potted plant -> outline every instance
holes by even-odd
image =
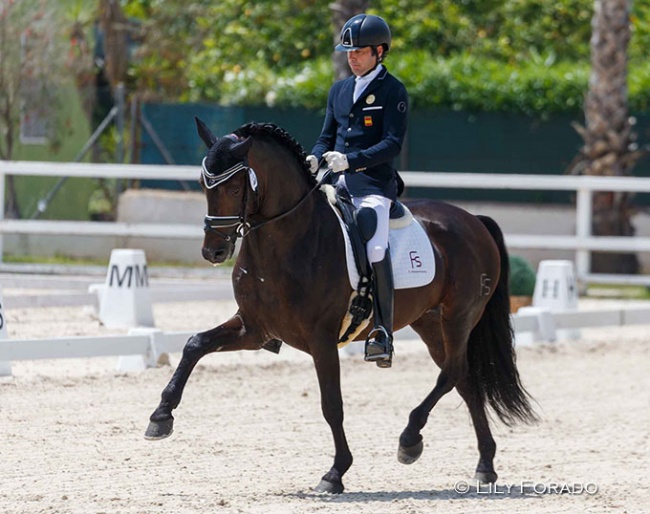
[[[531,305],[536,281],[536,275],[535,271],[528,261],[522,257],[517,255],[512,255],[509,257],[510,269],[510,277],[509,281],[510,297],[510,306],[512,314],[517,312],[520,307]]]

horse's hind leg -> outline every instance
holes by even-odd
[[[466,376],[468,367],[466,354],[468,337],[471,329],[466,322],[452,323],[443,321],[438,311],[429,311],[421,318],[410,326],[418,333],[426,344],[432,357],[441,369],[435,386],[423,402],[410,413],[408,424],[399,437],[398,460],[405,464],[410,464],[416,461],[421,455],[423,448],[421,431],[426,424],[430,412],[441,398],[450,391]]]
[[[207,354],[218,351],[227,351],[247,349],[259,349],[262,343],[259,338],[246,329],[243,319],[237,314],[221,325],[211,330],[193,335],[186,344],[183,350],[183,354],[178,366],[168,384],[162,392],[160,403],[151,416],[149,425],[145,433],[145,438],[151,440],[162,439],[169,436],[173,431],[173,421],[172,410],[178,406],[181,400],[183,390],[192,371],[200,359]]]
[[[469,409],[478,442],[479,456],[479,460],[474,478],[478,481],[485,483],[491,483],[497,481],[497,475],[494,469],[493,461],[496,451],[496,444],[492,436],[486,411],[486,407],[484,402],[480,395],[472,385],[470,377],[468,376],[457,384],[456,388],[458,392],[464,400]]]

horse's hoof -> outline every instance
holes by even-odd
[[[480,471],[482,472],[476,471],[474,478],[476,481],[484,484],[497,482],[498,475],[493,471]]]
[[[422,453],[423,449],[423,442],[421,439],[416,445],[409,447],[405,447],[400,444],[398,448],[398,452],[397,457],[399,462],[403,464],[411,464],[418,460]]]
[[[158,440],[166,438],[170,436],[173,432],[173,423],[174,421],[172,417],[171,419],[160,421],[150,421],[150,422],[145,432],[144,438],[148,440]]]
[[[336,494],[340,494],[344,491],[344,487],[341,481],[337,481],[333,482],[323,479],[322,479],[318,485],[314,489],[314,491],[319,493]]]

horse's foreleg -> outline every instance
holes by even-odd
[[[344,489],[342,478],[351,465],[353,460],[343,428],[343,406],[340,381],[340,366],[338,352],[335,345],[318,354],[313,356],[320,388],[322,412],[332,431],[335,447],[335,456],[333,466],[322,478],[315,491],[336,494],[342,493]]]
[[[167,437],[173,432],[173,421],[172,410],[178,406],[181,400],[183,390],[194,368],[200,359],[207,354],[218,351],[230,351],[246,349],[258,349],[260,345],[260,339],[246,329],[243,319],[237,314],[221,325],[208,331],[196,334],[190,337],[183,350],[182,357],[177,368],[168,384],[162,392],[159,405],[150,417],[150,423],[145,433],[145,438],[153,440],[160,439]]]

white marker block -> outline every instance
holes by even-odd
[[[545,307],[555,311],[567,311],[576,310],[578,305],[578,296],[577,285],[574,271],[573,262],[566,260],[544,260],[539,264],[533,298],[533,307]]]
[[[154,327],[151,297],[148,280],[146,258],[143,250],[121,249],[114,249],[111,253],[110,261],[104,286],[101,290],[99,304],[99,319],[106,326],[111,328]]]
[[[578,307],[578,291],[573,262],[568,260],[545,260],[540,262],[537,273],[532,305],[535,307],[548,309],[552,312],[559,312],[576,311]],[[570,330],[557,330],[557,339],[580,339],[580,329],[572,329]]]

